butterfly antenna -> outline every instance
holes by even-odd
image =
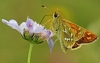
[[[54,11],[47,7],[43,5],[42,6],[42,7],[47,9],[53,12],[54,12]]]
[[[46,16],[53,16],[51,15],[45,15],[42,19],[39,24],[41,24],[43,20]],[[54,11],[48,8],[43,5],[42,6],[42,7],[48,9],[53,12]]]

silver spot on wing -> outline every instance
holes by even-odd
[[[63,32],[67,33],[67,30],[65,29],[64,28]]]
[[[71,38],[64,38],[64,40],[69,41],[73,41],[73,39]]]

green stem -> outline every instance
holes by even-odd
[[[30,63],[31,55],[32,50],[33,46],[34,45],[30,43],[29,51],[28,54],[28,58],[27,63]]]

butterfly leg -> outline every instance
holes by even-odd
[[[50,30],[54,31],[53,32],[53,36],[57,35],[56,34],[56,33],[52,25],[52,24],[51,22]]]
[[[54,45],[58,40],[57,38],[54,42]]]
[[[43,24],[43,26],[47,24],[47,23],[51,21],[51,19],[48,20],[48,21]]]

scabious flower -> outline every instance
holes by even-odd
[[[52,49],[52,48],[54,44],[53,40],[51,39],[53,35],[52,31],[51,30],[47,30],[43,27],[45,26],[43,26],[39,24],[38,24],[34,21],[28,17],[27,18],[26,22],[22,22],[19,26],[17,22],[18,21],[11,19],[13,20],[8,21],[4,19],[2,19],[2,21],[5,25],[6,24],[14,29],[15,29],[21,34],[24,39],[28,41],[32,44],[39,44],[45,41],[46,40],[49,46],[50,50],[51,53]]]

